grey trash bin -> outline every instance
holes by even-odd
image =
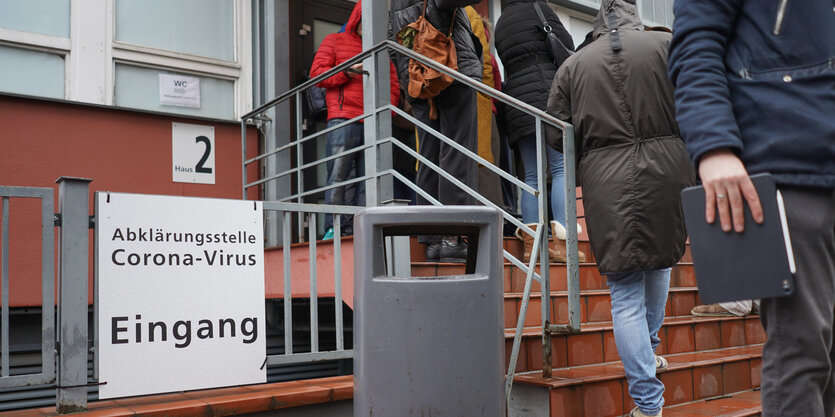
[[[355,217],[354,380],[354,417],[400,417],[409,416],[464,417],[483,416],[505,416],[504,379],[503,291],[502,279],[501,216],[498,210],[478,206],[413,207],[369,208]],[[406,277],[386,276],[384,236],[422,235],[469,235],[469,256],[465,275],[434,277]]]

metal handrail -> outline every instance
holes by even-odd
[[[244,196],[248,187],[262,182],[246,183],[246,165],[282,151],[297,147],[303,142],[335,130],[336,126],[305,137],[297,133],[296,141],[246,160],[246,121],[291,97],[296,97],[296,129],[301,131],[301,95],[303,91],[369,57],[377,58],[378,53],[387,50],[394,51],[443,73],[466,86],[508,105],[535,119],[536,127],[538,190],[531,187],[449,138],[391,104],[380,105],[342,125],[387,111],[399,114],[443,142],[477,162],[524,191],[536,196],[539,202],[539,227],[535,231],[499,207],[504,218],[535,239],[530,264],[526,265],[505,250],[503,256],[527,274],[505,385],[508,404],[533,280],[540,282],[543,297],[550,298],[549,267],[548,249],[547,205],[545,187],[546,167],[543,123],[561,130],[565,156],[567,253],[569,326],[555,326],[550,323],[550,303],[542,302],[543,362],[543,377],[551,377],[551,331],[579,331],[580,324],[579,301],[579,269],[577,263],[577,233],[576,216],[573,126],[550,115],[543,111],[412,51],[390,40],[385,40],[319,75],[304,82],[242,116],[243,178]],[[301,156],[297,156],[297,166],[279,176],[296,173],[299,190],[287,199],[297,198],[363,180],[372,180],[388,174],[398,179],[433,204],[440,206],[440,202],[392,169],[366,173],[364,177],[303,192],[300,177],[301,170],[320,164],[328,158],[302,164]],[[494,204],[411,149],[390,138],[376,138],[370,143],[368,137],[362,149],[375,149],[386,142],[397,146],[483,204],[498,208]],[[542,266],[540,275],[534,270],[538,261]],[[370,76],[374,76],[373,67]]]
[[[245,121],[251,118],[309,88],[341,72],[377,52],[387,49],[391,49],[431,67],[480,92],[484,93],[532,116],[539,117],[555,127],[566,128],[572,125],[556,118],[541,110],[493,88],[488,86],[447,67],[390,40],[386,40],[365,51],[360,53],[327,71],[302,83],[247,113],[241,116],[241,120]]]

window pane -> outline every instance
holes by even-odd
[[[233,119],[235,103],[234,92],[234,82],[207,77],[179,74],[172,72],[155,69],[117,64],[115,75],[115,106],[125,107],[222,119]],[[199,108],[184,107],[161,104],[160,95],[160,79],[159,74],[169,74],[188,77],[198,78],[200,82],[199,91],[200,95]]]
[[[342,25],[318,19],[314,19],[313,25],[313,29],[314,49],[318,49],[325,37],[330,34],[339,32],[342,28]]]
[[[666,17],[668,13],[667,9],[667,2],[664,0],[653,0],[654,4],[654,12],[655,20],[654,22],[658,25],[667,26],[668,24]]]
[[[655,22],[655,17],[653,11],[653,4],[654,0],[641,0],[641,6],[640,10],[641,14],[641,19],[645,25],[653,25]]]
[[[116,10],[116,40],[122,42],[183,53],[231,61],[235,60],[234,1],[224,0],[117,0],[115,4]]]
[[[62,56],[50,53],[3,46],[0,46],[0,64],[3,74],[0,78],[0,91],[21,94],[62,99],[64,98],[64,60]]]
[[[66,38],[70,37],[70,0],[1,0],[0,5],[0,27],[22,31]]]

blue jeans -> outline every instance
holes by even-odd
[[[658,334],[663,322],[669,287],[671,268],[657,270],[607,275],[607,283],[610,289],[614,334],[617,350],[622,361],[628,384],[629,394],[643,413],[649,415],[658,415],[664,403],[663,394],[665,389],[663,384],[656,376],[655,350],[660,343]]]
[[[353,179],[364,175],[364,151],[358,151],[326,162],[328,172],[327,185],[331,185]],[[326,134],[326,156],[329,157],[353,148],[363,145],[363,123],[355,122]],[[364,182],[355,183],[356,190],[351,201],[346,201],[346,187],[338,187],[330,189],[325,192],[325,203],[336,205],[365,205],[365,193]],[[351,216],[343,215],[342,220],[342,230],[350,232]],[[337,118],[329,120],[326,127],[331,127],[343,122],[348,119]],[[326,213],[324,226],[326,230],[332,227],[332,215]]]
[[[551,207],[553,219],[564,226],[565,222],[565,205],[564,190],[565,184],[563,155],[547,145],[548,161],[552,180],[550,193]],[[535,137],[529,137],[518,140],[517,145],[524,167],[526,184],[536,189],[538,185],[536,160],[537,156],[536,142]],[[537,197],[523,191],[521,198],[522,221],[526,224],[539,222]]]

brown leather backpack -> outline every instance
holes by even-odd
[[[398,35],[398,41],[408,47],[409,41],[403,38],[413,36],[412,49],[416,52],[454,70],[458,71],[456,48],[451,38],[457,7],[453,12],[448,36],[438,30],[425,18],[427,1],[424,0],[422,15],[414,22],[406,26]],[[430,107],[430,119],[435,120],[438,116],[437,109],[432,99],[455,81],[452,77],[423,64],[411,58],[408,66],[409,80],[407,91],[412,98],[428,99]]]

